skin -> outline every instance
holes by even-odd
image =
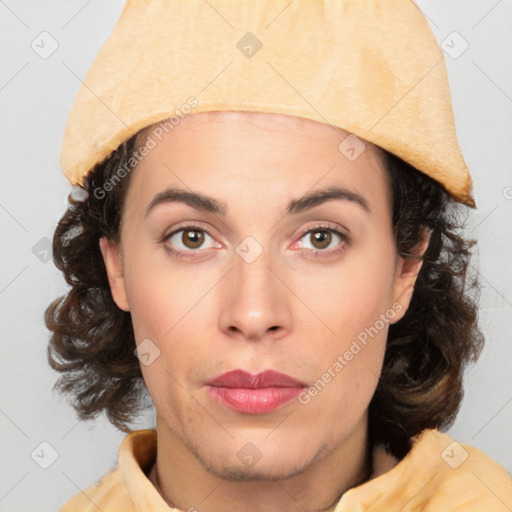
[[[307,119],[265,113],[211,112],[186,116],[133,170],[122,213],[120,244],[102,237],[100,243],[114,300],[120,309],[131,312],[137,345],[147,338],[161,351],[158,357],[141,371],[157,413],[158,452],[156,466],[163,498],[178,508],[214,512],[229,510],[274,511],[333,510],[341,495],[360,481],[366,452],[368,407],[380,376],[389,324],[400,320],[408,307],[421,262],[404,260],[396,254],[391,223],[391,191],[378,148],[365,140],[365,149],[355,161],[349,161],[337,147],[349,132]],[[205,391],[205,381],[230,370],[240,368],[255,372],[274,368],[312,386],[349,348],[358,335],[390,310],[396,313],[362,349],[306,405],[294,400],[269,413],[256,415],[232,411],[214,400]],[[146,217],[145,212],[154,196],[171,186],[210,196],[228,205],[225,217],[177,202],[157,205]],[[331,200],[299,213],[284,215],[287,202],[309,192],[333,185],[343,187],[364,197],[372,213],[350,200]],[[238,255],[236,248],[248,235],[254,238],[264,251],[251,264]],[[193,245],[183,231],[162,243],[163,236],[191,222],[199,225],[204,243]],[[349,244],[333,233],[325,242],[314,240],[317,224],[348,234]],[[242,462],[236,453],[250,442],[261,456],[253,465]],[[179,258],[165,251],[168,245],[195,258]],[[427,238],[417,252],[424,253]]]

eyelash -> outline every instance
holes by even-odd
[[[321,231],[333,233],[341,239],[340,247],[336,249],[326,250],[316,250],[308,249],[308,252],[313,253],[313,257],[328,257],[342,252],[345,248],[345,246],[349,246],[351,242],[348,236],[331,225],[319,224],[305,231],[300,235],[299,239],[302,239],[305,235],[317,231]],[[165,242],[177,233],[187,230],[194,230],[203,232],[207,234],[211,237],[207,230],[198,225],[190,224],[181,227],[164,236],[161,241],[164,245],[166,251],[173,256],[180,258],[197,258],[193,254],[201,250],[191,250],[183,252],[171,248]],[[318,253],[322,253],[322,256],[318,256]]]

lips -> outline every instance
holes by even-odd
[[[235,370],[223,374],[206,382],[206,389],[209,395],[218,402],[230,409],[249,414],[260,414],[273,411],[297,397],[305,388],[307,384],[275,370],[267,370],[257,374],[253,374],[244,370]]]
[[[256,389],[272,387],[294,387],[305,386],[306,384],[297,380],[286,374],[273,370],[267,370],[257,374],[253,374],[244,370],[233,370],[208,381],[206,384],[212,386],[230,388],[237,388]]]

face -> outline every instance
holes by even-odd
[[[365,149],[354,161],[337,148],[349,132],[309,120],[273,114],[238,112],[212,112],[189,115],[161,139],[132,173],[122,213],[120,245],[102,238],[101,245],[115,302],[123,310],[130,311],[137,344],[145,343],[140,368],[156,409],[158,429],[179,441],[211,472],[225,478],[282,478],[299,472],[345,443],[366,421],[367,410],[380,376],[389,325],[401,319],[408,306],[419,265],[406,263],[396,253],[392,229],[390,186],[377,148],[365,140]],[[257,401],[259,406],[235,405],[242,395],[217,388],[226,403],[206,382],[235,368],[257,373],[269,369],[289,375],[304,385],[299,391],[286,389],[293,398],[276,404],[249,392],[244,399]],[[207,203],[177,201],[170,189],[201,195]],[[242,464],[244,451],[259,458],[257,465]],[[340,189],[328,199],[319,192]],[[317,199],[297,202],[299,198],[313,194]]]

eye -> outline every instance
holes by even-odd
[[[221,247],[221,245],[214,241],[212,237],[203,229],[198,226],[188,225],[174,231],[165,236],[162,242],[165,242],[165,247],[167,251],[179,257],[194,257],[193,253],[198,252],[199,249],[207,251],[208,247],[203,247],[207,238],[211,239],[214,243],[210,247]]]
[[[324,253],[328,255],[334,254],[342,251],[349,242],[348,236],[337,229],[326,225],[319,225],[305,232],[302,236],[298,243],[299,247],[304,248],[311,249],[315,256],[319,253]],[[337,244],[337,248],[329,250],[324,250],[333,244],[335,248]],[[313,247],[307,247],[308,242]],[[338,244],[334,243],[338,240]],[[303,238],[306,241],[302,241]]]
[[[173,231],[165,236],[162,241],[165,245],[165,249],[171,254],[177,257],[192,258],[196,257],[195,253],[199,253],[213,247],[219,248],[223,246],[215,241],[208,232],[199,226],[193,225],[187,225]],[[300,239],[296,244],[299,248],[307,248],[308,252],[312,252],[315,258],[319,254],[326,256],[339,253],[344,250],[346,246],[351,243],[348,236],[334,227],[329,225],[319,225],[303,233]],[[330,250],[324,250],[336,241],[338,241],[337,247]],[[203,247],[208,237],[213,243],[208,247]],[[313,247],[308,247],[308,242]]]

